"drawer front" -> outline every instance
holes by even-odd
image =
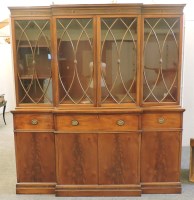
[[[15,130],[19,129],[34,130],[49,130],[53,129],[53,119],[52,114],[37,114],[32,113],[34,114],[15,114],[14,117],[14,128]]]
[[[182,113],[151,113],[149,114],[143,114],[142,121],[142,128],[145,129],[155,129],[174,128],[182,128]]]
[[[59,131],[75,131],[73,132],[80,131],[85,131],[90,130],[96,131],[98,127],[98,116],[96,115],[84,115],[86,114],[80,115],[75,114],[72,114],[68,115],[57,115],[56,118],[55,122],[56,124],[56,130]]]
[[[57,115],[56,118],[56,130],[59,131],[71,131],[75,132],[78,131],[121,131],[138,130],[138,115],[118,114],[113,115],[112,113],[111,115],[105,114],[93,114],[95,115],[90,114],[86,114],[78,115],[72,114],[70,115]]]
[[[131,131],[138,130],[138,115],[120,114],[110,115],[106,114],[108,115],[100,115],[99,118],[99,129],[102,131]]]

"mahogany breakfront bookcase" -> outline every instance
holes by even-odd
[[[13,54],[15,75],[16,97],[17,106],[13,112],[17,174],[16,193],[21,194],[56,194],[56,196],[137,196],[146,193],[181,193],[180,177],[182,116],[184,110],[180,105],[182,43],[183,23],[183,5],[154,5],[132,4],[105,4],[103,5],[54,5],[46,7],[11,7]]]

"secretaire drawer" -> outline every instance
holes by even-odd
[[[81,115],[74,114],[70,114],[68,115],[56,115],[55,124],[56,122],[56,130],[59,131],[110,131],[121,131],[134,130],[138,130],[138,115],[118,114],[113,115],[112,113],[111,115],[105,114],[79,114]]]
[[[57,132],[58,131],[88,131],[86,130],[94,131],[92,130],[96,131],[98,127],[98,120],[97,115],[83,114],[85,115],[75,114],[69,114],[65,115],[56,115],[55,122]]]
[[[145,129],[151,129],[158,128],[156,129],[165,128],[182,128],[182,113],[150,113],[148,114],[143,114],[142,121],[142,128]]]
[[[108,131],[106,130],[115,131],[129,131],[138,130],[138,115],[122,114],[118,114],[112,115],[106,114],[99,116],[99,129],[102,131]]]
[[[53,129],[53,119],[52,114],[45,114],[47,113],[41,114],[34,113],[30,114],[14,114],[14,129],[21,129],[38,130],[48,130]]]

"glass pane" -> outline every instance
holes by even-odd
[[[136,103],[136,74],[137,62],[136,64],[137,56],[137,18],[103,18],[101,21],[101,78],[101,99],[102,103],[114,103],[118,104],[125,103]]]
[[[47,20],[19,20],[15,22],[16,40],[18,71],[19,93],[19,103],[35,103],[33,104],[42,103],[52,103],[52,89],[51,66],[50,40],[50,22]]]
[[[93,24],[92,19],[57,19],[57,31],[58,53],[59,79],[59,103],[64,104],[89,104],[93,103],[94,90],[93,69],[92,65],[93,61]]]
[[[179,31],[180,23],[178,18],[149,18],[144,20],[144,73],[143,102],[156,102],[160,103],[163,102],[176,102],[177,100],[178,76],[177,78],[178,73],[179,47]]]

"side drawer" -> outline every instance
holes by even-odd
[[[62,114],[64,115],[56,115],[55,123],[57,132],[58,131],[74,131],[72,132],[81,131],[131,131],[138,130],[138,115],[120,114],[70,114],[66,114],[68,115]]]
[[[157,129],[174,128],[182,128],[182,113],[171,113],[164,112],[160,113],[151,113],[147,114],[147,113],[142,115],[142,128],[145,129]]]
[[[15,130],[19,129],[34,130],[49,130],[53,129],[53,115],[51,114],[43,114],[31,113],[33,114],[27,113],[29,114],[14,114],[14,128]]]

